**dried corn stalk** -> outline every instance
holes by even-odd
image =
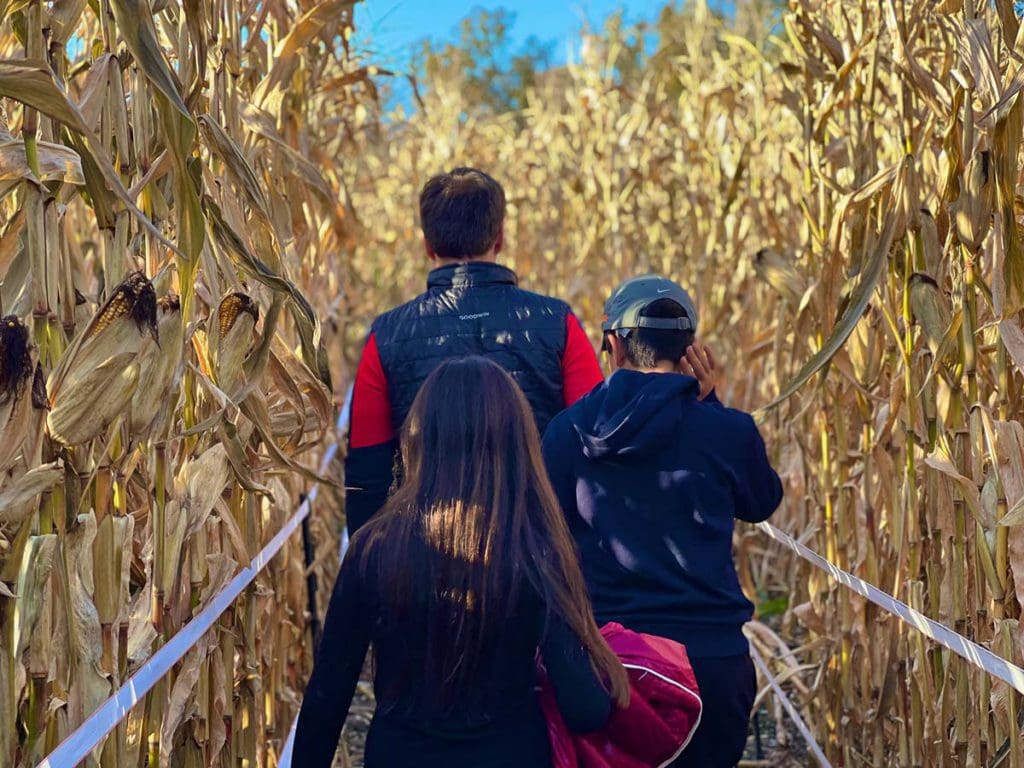
[[[340,260],[350,212],[337,172],[322,173],[325,160],[345,163],[335,138],[361,102],[373,97],[360,62],[348,51],[354,0],[290,3],[105,0],[97,2],[0,1],[0,488],[0,766],[30,766],[55,747],[115,688],[213,597],[292,512],[333,420],[332,393],[318,308],[330,309],[344,265]],[[103,766],[274,764],[310,661],[302,549],[291,545],[170,677],[131,713],[90,760]],[[273,648],[260,633],[269,624],[279,628],[281,643]]]

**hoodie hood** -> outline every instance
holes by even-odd
[[[603,385],[595,390],[582,401],[583,407],[572,412],[571,420],[582,444],[584,453],[588,458],[595,459],[616,456],[631,457],[647,455],[656,451],[677,435],[682,415],[682,408],[668,406],[674,401],[695,401],[699,393],[699,383],[695,378],[681,374],[645,373],[620,369]]]

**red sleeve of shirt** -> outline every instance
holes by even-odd
[[[593,390],[604,378],[596,353],[579,321],[573,314],[569,313],[567,317],[567,340],[562,359],[563,393],[564,405],[568,407]]]
[[[349,434],[350,448],[355,449],[387,443],[395,437],[392,421],[387,382],[380,358],[375,336],[371,334],[368,339],[357,370],[353,393],[353,401]]]

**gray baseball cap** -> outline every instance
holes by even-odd
[[[614,331],[641,328],[684,331],[689,330],[696,332],[698,317],[694,303],[688,292],[672,280],[656,275],[648,275],[629,279],[618,286],[605,304],[602,331]],[[676,318],[654,318],[641,316],[650,304],[667,298],[681,305],[686,317]]]

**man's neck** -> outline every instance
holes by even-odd
[[[495,256],[492,252],[481,256],[464,258],[446,258],[438,257],[436,260],[436,267],[443,267],[467,264],[472,263],[491,263],[495,262]]]

